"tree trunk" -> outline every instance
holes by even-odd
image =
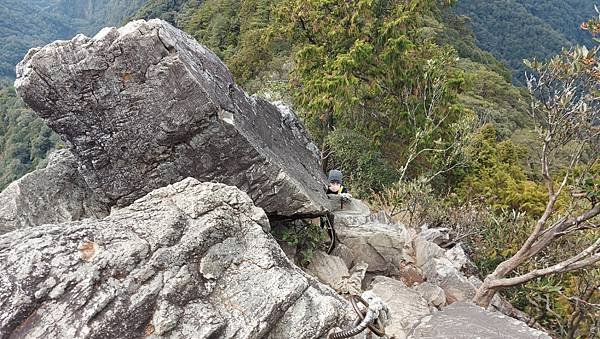
[[[323,142],[321,146],[322,150],[322,154],[326,154],[326,156],[321,158],[323,164],[321,164],[323,171],[327,171],[329,168],[329,156],[331,153],[331,149],[324,141],[327,136],[333,129],[333,110],[329,107],[325,112],[323,119],[321,128],[323,136]]]
[[[475,297],[473,298],[473,302],[479,306],[486,308],[490,305],[491,301],[496,293],[500,289],[498,288],[490,287],[497,278],[490,275],[485,279],[483,284],[477,289]]]

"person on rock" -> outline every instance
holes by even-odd
[[[328,178],[328,186],[325,194],[343,194],[345,198],[350,198],[347,188],[342,185],[342,172],[336,169],[329,171]]]
[[[349,201],[351,196],[348,192],[347,188],[342,185],[342,172],[336,169],[329,171],[328,176],[328,185],[326,191],[326,195],[337,195],[341,198],[340,201],[340,209],[343,209],[343,205],[345,201]],[[321,227],[326,228],[330,239],[330,244],[328,245],[327,252],[329,255],[335,246],[336,238],[334,226],[334,213],[330,211],[320,219],[321,223]]]

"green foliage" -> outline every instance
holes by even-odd
[[[582,305],[573,298],[584,298],[587,302],[596,303],[600,300],[600,295],[593,293],[586,296],[585,290],[597,288],[600,275],[600,270],[593,269],[537,278],[524,285],[506,290],[503,294],[514,306],[533,316],[541,325],[555,333],[557,337],[566,337],[570,330],[580,335],[588,333],[590,326],[593,326],[599,311],[591,307],[583,307],[582,320],[580,324],[571,323],[575,307]],[[471,236],[464,238],[472,259],[483,276],[492,272],[498,264],[514,255],[530,234],[533,220],[525,214],[513,210],[499,213],[494,213],[482,207],[470,206],[466,208],[453,206],[450,210],[441,208],[440,212],[444,217],[444,226],[450,227],[457,234],[465,234],[464,226],[465,222],[471,227]],[[541,255],[537,256],[518,269],[515,274],[522,274],[537,268],[546,267],[567,258],[568,254],[582,250],[593,242],[593,237],[588,238],[577,235],[563,238],[555,247],[549,248]]]
[[[506,82],[510,83],[512,78],[510,70],[493,56],[490,52],[484,51],[478,47],[474,34],[469,25],[470,22],[467,17],[455,15],[451,9],[447,8],[441,12],[441,17],[442,23],[437,30],[436,41],[441,45],[450,45],[456,50],[459,57],[469,59],[482,68],[486,68],[500,75]]]
[[[431,221],[432,210],[439,208],[438,200],[435,196],[431,185],[425,178],[421,177],[408,182],[402,181],[397,181],[390,185],[385,187],[382,191],[375,193],[370,196],[370,205],[377,210],[382,210],[387,212],[393,217],[399,218],[408,225],[413,225],[417,226],[425,224]]]
[[[426,224],[430,227],[448,227],[451,231],[451,239],[461,242],[478,269],[481,277],[491,273],[500,263],[514,255],[529,236],[534,219],[526,213],[513,210],[494,211],[486,202],[476,201],[466,201],[451,194],[443,198],[438,196],[425,181],[415,180],[410,182],[397,184],[376,195],[372,204],[375,208],[384,209],[395,214],[395,218],[415,226]],[[600,296],[597,292],[600,276],[600,268],[591,269],[538,278],[524,285],[505,290],[503,294],[514,306],[530,314],[547,329],[551,331],[558,337],[568,337],[568,333],[574,333],[573,339],[593,332],[599,315],[597,308],[592,305],[600,303]],[[588,235],[576,234],[563,237],[555,247],[550,247],[517,270],[516,274],[522,274],[537,268],[546,267],[567,258],[571,253],[578,253],[595,241],[598,236],[598,230]],[[589,179],[598,178],[599,168],[590,172]],[[589,191],[593,192],[597,191],[597,186],[592,185]]]
[[[223,59],[229,58],[234,52],[237,46],[240,29],[239,15],[241,2],[240,0],[209,0],[203,2],[185,21],[184,28],[192,33],[193,36],[201,43],[207,46]]]
[[[326,244],[328,237],[326,230],[320,226],[319,218],[312,220],[296,220],[285,222],[272,222],[272,234],[278,241],[283,242],[296,249],[296,260],[300,266],[306,267],[311,261],[314,255],[315,251],[319,250],[323,251],[326,250]]]
[[[410,171],[401,171],[413,175],[431,165],[432,154],[420,151],[434,144],[452,143],[456,135],[450,126],[460,118],[462,111],[460,105],[455,105],[456,93],[463,84],[462,74],[453,67],[455,56],[451,48],[444,48],[435,44],[426,25],[436,6],[436,1],[379,1],[359,1],[355,3],[326,1],[294,1],[282,3],[277,12],[279,20],[275,30],[294,42],[294,67],[290,76],[290,93],[312,135],[321,145],[333,129],[340,128],[351,130],[369,138],[368,144],[377,146],[386,160],[395,167],[410,165]]]
[[[237,82],[251,92],[255,92],[264,88],[264,81],[276,81],[287,77],[287,71],[283,71],[283,65],[287,60],[291,52],[290,44],[277,40],[273,40],[271,35],[272,11],[279,1],[254,0],[207,0],[196,7],[188,6],[188,10],[181,17],[181,26],[201,43],[207,46],[219,56],[228,66]]]
[[[365,196],[373,191],[378,191],[391,184],[398,178],[398,173],[383,157],[377,147],[373,146],[367,138],[354,131],[346,129],[337,129],[328,135],[325,141],[325,147],[331,151],[328,161],[329,167],[340,169],[346,174],[344,180],[345,184],[352,188],[353,195],[361,196]]]
[[[132,19],[149,19],[158,18],[166,21],[180,28],[179,22],[182,16],[182,13],[186,13],[189,8],[194,8],[199,5],[197,0],[146,0],[141,8],[133,15]]]
[[[570,332],[585,337],[595,325],[596,320],[599,314],[598,309],[577,301],[582,300],[589,303],[599,303],[600,295],[596,292],[600,275],[600,269],[589,268],[584,270],[537,278],[521,286],[511,288],[502,293],[514,306],[530,314],[536,321],[559,337],[567,337]],[[467,245],[472,250],[471,257],[483,276],[493,271],[498,264],[514,255],[530,234],[534,220],[523,213],[513,211],[498,213],[480,213],[478,225],[473,237],[467,238]],[[578,253],[594,242],[598,235],[597,230],[595,234],[584,236],[577,234],[564,237],[554,246],[548,248],[542,253],[517,269],[516,276],[539,268],[547,267],[565,259],[572,253]],[[572,322],[576,317],[581,317],[580,322]],[[579,315],[575,310],[582,310]]]
[[[49,151],[55,148],[59,142],[58,136],[54,133],[17,97],[13,87],[0,88],[0,190],[4,189],[8,184],[37,167],[40,162],[45,159]]]
[[[0,10],[0,46],[0,76],[14,77],[15,66],[25,55],[29,48],[41,46],[58,39],[69,39],[80,32],[89,35],[94,35],[101,27],[120,25],[125,17],[134,13],[146,0],[111,0],[105,1],[83,0],[59,0],[55,1],[29,0],[3,0]]]
[[[288,22],[285,28],[294,41],[302,41],[295,56],[295,67],[292,73],[292,83],[296,105],[306,108],[306,118],[324,126],[326,134],[334,126],[362,131],[369,136],[377,129],[394,123],[400,114],[391,111],[400,105],[398,96],[391,92],[409,88],[409,76],[421,78],[426,64],[417,65],[422,69],[411,68],[408,61],[418,61],[416,55],[412,58],[408,55],[422,52],[407,34],[416,35],[416,8],[391,1],[360,1],[356,4],[340,2],[317,1],[311,2],[298,1],[283,4],[279,15]],[[331,114],[332,121],[323,121],[326,114]],[[431,54],[440,53],[439,49],[432,48]],[[424,41],[423,48],[434,47]],[[325,134],[317,136],[322,140]]]
[[[460,198],[467,200],[482,200],[496,211],[508,210],[512,209],[525,212],[533,216],[539,216],[544,211],[547,198],[547,194],[543,185],[527,180],[525,172],[519,163],[519,159],[524,155],[524,150],[517,147],[510,141],[497,142],[496,130],[490,125],[484,125],[473,139],[468,151],[470,161],[467,167],[465,176],[457,190]]]
[[[534,127],[531,118],[528,114],[530,97],[525,89],[515,87],[498,73],[484,65],[465,59],[458,61],[458,67],[464,71],[465,81],[464,89],[459,95],[459,100],[465,108],[474,112],[477,116],[481,124],[490,123],[496,128],[498,138],[502,140],[510,137],[516,130]]]

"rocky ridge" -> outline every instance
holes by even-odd
[[[418,231],[393,221],[383,213],[372,214],[366,204],[353,198],[350,203],[342,205],[336,202],[331,205],[339,208],[333,212],[336,222],[336,230],[340,242],[331,254],[318,253],[306,270],[343,295],[359,294],[366,290],[374,291],[389,307],[391,316],[385,328],[389,338],[409,338],[413,339],[436,338],[550,338],[545,332],[528,327],[524,322],[508,316],[523,316],[497,294],[487,311],[469,302],[481,282],[472,272],[472,263],[459,244],[447,250],[438,245],[445,237],[443,229],[423,229]],[[365,272],[360,275],[352,274],[358,270]]]
[[[57,189],[76,201],[15,226],[0,226],[8,232],[0,237],[0,300],[0,337],[77,337],[318,338],[350,326],[355,315],[346,297],[370,290],[386,303],[391,313],[386,325],[387,338],[453,338],[468,335],[486,338],[549,338],[544,334],[493,310],[510,311],[498,296],[488,311],[468,303],[479,281],[468,273],[469,260],[459,246],[447,250],[439,246],[445,238],[444,230],[417,230],[393,221],[384,213],[373,214],[365,204],[355,198],[342,206],[335,196],[328,199],[320,188],[325,177],[318,167],[314,146],[293,114],[258,98],[249,98],[232,82],[230,74],[214,54],[165,22],[154,20],[133,22],[124,27],[105,29],[93,38],[81,36],[31,51],[20,65],[17,86],[20,95],[66,139],[74,157],[61,150],[66,166],[53,163],[10,186],[28,188],[5,190],[0,196],[5,201],[23,200],[33,190]],[[317,253],[304,272],[290,261],[270,234],[269,214],[302,217],[321,213],[333,208],[339,243],[332,254]],[[0,223],[9,224],[16,214],[28,216],[53,204],[54,195],[41,193],[26,209],[0,209]]]
[[[50,155],[46,167],[28,174],[6,187],[0,194],[0,234],[14,230],[49,223],[57,223],[78,220],[90,217],[100,218],[108,215],[110,210],[88,186],[78,171],[78,164],[73,155],[67,150],[59,150]]]
[[[0,337],[22,338],[70,337],[87,338],[111,337],[116,338],[152,336],[210,338],[314,338],[324,336],[331,327],[345,324],[349,303],[331,290],[318,283],[288,260],[276,242],[268,235],[269,223],[263,210],[254,206],[250,198],[235,187],[212,183],[202,183],[190,178],[155,191],[101,220],[87,219],[82,221],[28,228],[0,236],[0,265],[4,273],[0,278]]]

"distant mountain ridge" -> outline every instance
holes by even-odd
[[[29,48],[44,45],[56,39],[67,39],[78,33],[93,35],[101,28],[105,26],[116,26],[122,24],[123,20],[137,11],[148,0],[1,0],[0,5],[0,15],[3,19],[0,23],[0,43],[3,47],[0,51],[0,76],[14,77],[15,64],[21,60]]]
[[[523,83],[526,68],[523,64],[522,60],[534,58],[545,59],[560,52],[563,47],[577,44],[592,45],[592,39],[588,32],[579,29],[580,24],[595,15],[594,1],[586,0],[490,0],[486,1],[474,0],[460,0],[454,7],[455,13],[469,17],[479,47],[490,52],[498,59],[506,63],[513,72],[513,77],[517,83]]]

